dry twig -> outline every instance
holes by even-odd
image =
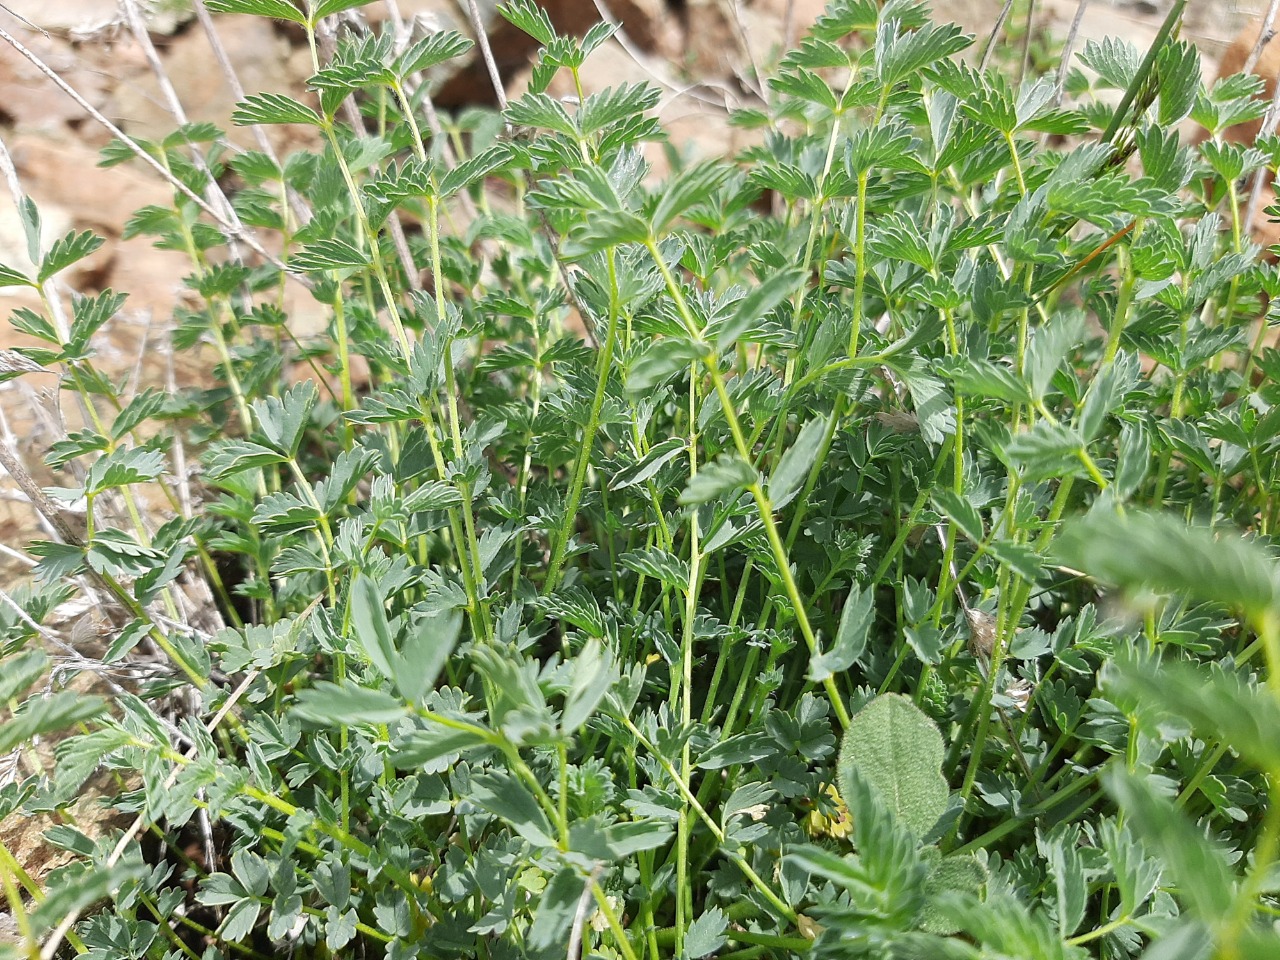
[[[183,183],[90,103],[41,58],[8,32],[0,27],[0,39],[7,43],[71,98],[95,121],[110,132],[176,190],[188,198],[213,219],[227,240],[239,240],[268,262],[308,289],[312,289],[314,285],[308,277],[291,269],[267,249],[250,233],[230,222],[207,202]]]

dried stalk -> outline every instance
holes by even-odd
[[[232,94],[238,101],[245,100],[246,93],[217,31],[212,18],[204,4],[204,0],[193,0],[193,9]],[[290,207],[299,223],[306,225],[311,219],[311,211],[304,198],[291,187],[286,185],[286,192]],[[279,157],[261,125],[253,124],[250,129],[258,148],[279,166]]]
[[[1055,81],[1055,93],[1054,100],[1055,106],[1061,103],[1065,82],[1076,40],[1089,0],[1080,0],[1065,40]]]
[[[124,144],[175,189],[193,202],[216,222],[220,230],[229,241],[239,239],[266,261],[284,272],[295,281],[310,290],[315,286],[308,277],[293,270],[272,254],[250,233],[229,222],[202,198],[162,166],[159,162],[90,103],[41,58],[4,29],[0,27],[0,39],[9,44],[74,101],[91,117]]]
[[[1268,171],[1265,165],[1253,172],[1243,229],[1245,237],[1251,237],[1254,223],[1261,206],[1261,199]],[[1274,87],[1272,98],[1263,117],[1258,137],[1269,136],[1275,133],[1280,116],[1280,81]]]
[[[152,42],[146,25],[137,6],[136,0],[120,0],[125,19],[155,78],[169,110],[180,128],[189,122],[180,99]],[[193,161],[207,181],[206,196],[211,206],[215,207],[239,235],[245,231],[230,202],[221,189],[208,165],[202,149],[195,145],[190,145]]]
[[[1014,0],[1007,0],[997,18],[983,51],[979,64],[979,71],[985,71],[988,65],[998,39],[1012,8]]]
[[[491,48],[481,13],[476,0],[467,0],[467,5],[469,16],[483,60],[489,75],[500,110],[505,114],[508,104],[504,87]]]
[[[0,463],[33,505],[65,543],[82,547],[84,543],[82,534],[73,530],[66,520],[62,511],[55,502],[51,500],[29,474],[21,462],[5,443],[0,443]]]
[[[66,915],[48,937],[40,952],[40,960],[54,960],[65,937],[80,916],[81,909],[77,908]],[[258,676],[259,671],[255,670],[247,675],[205,727],[207,733],[212,733],[222,722]],[[121,837],[104,864],[109,868],[115,866],[141,831],[145,823],[145,816],[140,814]],[[166,790],[175,783],[185,764],[175,764],[164,785]],[[193,743],[184,755],[188,761],[194,758],[197,747]]]
[[[686,96],[727,113],[730,92],[725,85],[704,82],[694,85],[677,83],[667,72],[663,60],[648,55],[639,49],[626,33],[621,23],[607,5],[607,0],[592,0],[602,20],[617,28],[614,39],[633,62],[643,70],[652,80],[672,93],[671,101]],[[723,99],[717,100],[698,91],[698,86],[713,87],[721,91]]]
[[[1275,36],[1274,23],[1277,12],[1280,7],[1280,0],[1271,0],[1268,9],[1262,21],[1258,37],[1240,72],[1247,74],[1251,73],[1258,62],[1264,49]]]
[[[585,884],[576,906],[567,953],[567,960],[579,960],[581,953],[582,938],[592,897],[592,888],[602,871],[602,864],[595,863]]]

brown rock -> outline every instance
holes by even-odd
[[[11,944],[16,945],[20,943],[17,926],[11,915],[6,912],[0,914],[0,944]]]
[[[0,198],[0,263],[30,275],[34,269],[30,261],[25,231],[15,208],[6,190]],[[42,235],[46,245],[71,228],[72,218],[69,212],[59,204],[41,205],[39,209],[42,225]],[[17,297],[25,302],[28,298],[28,288],[10,287],[0,291],[6,311]]]
[[[742,65],[747,58],[742,53],[740,37],[726,3],[721,0],[689,0],[685,8],[686,40],[680,65],[696,76],[722,78],[733,75],[736,66]]]
[[[229,118],[236,101],[202,29],[181,32],[159,50],[171,82],[190,121],[210,121],[225,129],[232,142],[257,149],[249,130],[230,126]],[[250,16],[225,16],[216,18],[217,29],[245,92],[288,92],[297,96],[300,78],[289,73],[289,42],[277,32],[269,19]],[[173,131],[175,122],[149,68],[123,80],[116,89],[110,113],[127,133],[159,138]],[[120,47],[135,46],[122,40]]]
[[[52,2],[45,0],[7,0],[6,4],[13,12],[39,27],[51,31],[78,30],[102,24],[113,19],[117,11],[116,0],[59,0]]]
[[[1224,53],[1219,65],[1218,77],[1223,78],[1242,71],[1252,53],[1263,27],[1263,20],[1259,18],[1248,25],[1239,33]],[[1269,103],[1274,93],[1277,77],[1280,72],[1280,42],[1273,38],[1263,48],[1260,56],[1252,72],[1263,79],[1265,83],[1264,96]],[[1261,120],[1229,128],[1224,137],[1235,142],[1252,143],[1261,129]]]
[[[118,239],[125,223],[139,209],[148,205],[169,205],[173,191],[147,169],[129,164],[107,168],[97,167],[97,151],[74,140],[62,140],[36,135],[20,135],[9,144],[24,187],[42,213],[45,246],[68,229],[92,230],[110,240],[102,249],[67,273],[66,279],[81,292],[92,292],[109,287],[130,294],[126,310],[150,309],[165,315],[171,312],[181,289],[181,278],[191,270],[190,261],[180,252],[156,249],[151,237],[139,237],[124,241]]]
[[[0,56],[0,121],[18,130],[60,130],[84,117],[82,108],[58,88],[30,62],[12,50],[6,49]],[[107,75],[88,67],[74,53],[68,41],[53,35],[33,34],[24,39],[24,45],[45,62],[92,104],[101,108],[107,98]]]
[[[766,63],[772,63],[782,54],[786,52],[786,44],[794,45],[808,31],[827,6],[825,0],[752,0],[740,4],[746,35],[753,48],[754,54]]]
[[[730,126],[725,112],[705,102],[681,99],[662,114],[662,121],[671,142],[690,163],[709,158],[720,157],[731,158],[752,143],[761,141],[763,134],[759,131]],[[669,176],[665,156],[659,151],[649,151],[655,175]]]
[[[470,34],[465,8],[465,0],[461,3],[451,0],[397,0],[395,6],[402,21],[412,22],[429,31],[452,30],[465,34]],[[386,4],[374,3],[359,9],[370,24],[382,23],[388,19],[390,12]]]
[[[97,167],[98,151],[75,140],[33,135],[19,135],[8,142],[18,171],[28,192],[41,208],[58,207],[68,212],[76,226],[118,235],[128,217],[143,205],[170,202],[170,190],[158,178],[128,164],[107,168]]]
[[[83,37],[111,27],[118,22],[119,10],[117,0],[14,0],[9,0],[6,6],[27,21],[45,30],[68,33],[75,37]],[[190,5],[179,0],[167,0],[140,5],[151,31],[158,34],[170,34],[193,16]]]
[[[504,85],[527,66],[540,45],[533,38],[494,14],[494,3],[483,0],[479,4],[483,20],[489,25],[488,34],[496,66]],[[435,97],[436,104],[443,109],[456,109],[469,105],[495,105],[496,99],[485,64],[477,54],[470,63],[442,85]],[[547,13],[556,31],[563,35],[580,35],[601,18],[592,0],[545,0],[538,5]]]
[[[646,52],[666,57],[678,57],[683,44],[684,32],[680,17],[673,12],[663,0],[609,0],[605,7],[620,24],[627,37]]]
[[[1225,51],[1219,65],[1218,77],[1223,78],[1243,71],[1263,28],[1263,18],[1258,18],[1243,29]],[[1277,79],[1280,74],[1280,39],[1273,38],[1264,46],[1252,72],[1265,81],[1264,98],[1269,104],[1274,95]],[[1253,241],[1265,249],[1280,242],[1280,225],[1272,221],[1260,211],[1255,215],[1251,233]],[[1262,120],[1257,120],[1229,128],[1222,134],[1225,140],[1240,143],[1252,143],[1261,131]],[[1274,199],[1269,176],[1263,185],[1262,206],[1268,205]]]

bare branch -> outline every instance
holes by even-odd
[[[1265,48],[1275,36],[1274,23],[1277,12],[1280,7],[1280,0],[1271,0],[1268,9],[1260,24],[1259,34],[1253,47],[1240,72],[1247,74],[1251,73],[1257,64]]]
[[[1060,104],[1064,88],[1067,73],[1069,69],[1074,46],[1089,0],[1080,0],[1065,40],[1055,81],[1055,94],[1054,101],[1055,105]]]
[[[0,27],[0,39],[9,44],[81,107],[94,120],[108,130],[176,190],[191,200],[217,223],[221,231],[228,240],[240,240],[268,262],[308,289],[312,289],[314,285],[308,277],[292,270],[268,250],[251,234],[231,223],[208,203],[167,170],[152,156],[97,109],[37,55],[4,29]]]
[[[508,104],[504,88],[492,51],[483,19],[476,0],[467,0],[468,9],[470,20],[476,36],[476,42],[479,47],[491,81],[500,110],[506,112]]]

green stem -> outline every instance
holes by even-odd
[[[818,644],[793,575],[786,551],[773,516],[773,508],[763,487],[758,479],[747,487],[754,500],[787,596],[793,606],[793,612],[811,656],[818,654]],[[714,353],[708,352],[703,359],[718,397],[738,455],[747,465],[754,462]],[[697,338],[697,326],[680,289],[653,240],[648,239],[646,245],[663,278],[667,288],[675,302],[689,334]],[[842,730],[848,727],[849,715],[834,679],[828,676],[823,685]]]
[[[798,917],[794,910],[783,901],[754,870],[738,852],[724,848],[725,833],[700,803],[669,760],[658,751],[635,725],[627,715],[615,715],[617,719],[658,762],[675,784],[685,802],[699,817],[721,847],[721,852],[736,864],[749,881],[779,915],[794,924],[798,922]]]
[[[1117,264],[1122,277],[1115,310],[1102,362],[1104,366],[1110,365],[1114,360],[1118,352],[1122,333],[1127,323],[1129,310],[1137,280],[1136,272],[1132,268],[1131,259],[1128,255],[1126,245],[1122,244],[1117,247]],[[1134,240],[1141,231],[1142,221],[1140,217],[1133,233]]]
[[[697,602],[702,582],[703,560],[700,549],[698,510],[694,509],[689,514],[689,535],[690,541],[689,576],[686,588],[682,635],[680,716],[683,728],[688,730],[692,723],[693,667]],[[686,918],[692,918],[692,891],[689,884],[689,847],[691,832],[688,807],[681,810],[677,828],[676,895],[676,953],[682,953]],[[691,375],[689,391],[689,434],[688,449],[691,481],[698,473],[697,392],[698,377]],[[691,748],[687,738],[681,750],[681,780],[687,783],[692,775]]]
[[[1019,580],[1016,588],[1008,592],[1013,594],[1010,602],[1001,606],[995,643],[991,653],[989,668],[980,693],[978,708],[978,727],[973,740],[972,751],[961,789],[961,800],[967,804],[979,768],[989,729],[992,710],[991,701],[1009,642],[1018,628],[1032,585]],[[1043,555],[1066,506],[1072,485],[1070,477],[1060,484],[1042,533],[1036,544],[1036,552]],[[1008,581],[1008,568],[1001,568],[1001,582],[1004,586]],[[1002,600],[1007,592],[1001,591]]]
[[[1101,137],[1101,142],[1111,142],[1119,131],[1127,118],[1129,108],[1140,91],[1146,84],[1161,49],[1172,34],[1186,4],[1187,0],[1174,0],[1158,32],[1120,102],[1117,106],[1107,127]]]
[[[615,250],[611,247],[607,252],[610,298],[605,341],[598,357],[595,388],[586,429],[575,465],[568,499],[543,588],[543,595],[551,593],[557,585],[580,504],[605,398],[608,378],[612,368],[617,335],[619,308],[619,293]]]
[[[1024,811],[1018,816],[1005,818],[998,825],[950,852],[953,856],[961,856],[987,847],[1060,804],[1073,795],[1095,784],[1099,772],[1095,770],[1073,779],[1065,786],[1034,806]]]
[[[1100,938],[1126,926],[1132,922],[1132,918],[1126,914],[1107,923],[1087,933],[1074,937],[1066,939],[1066,943],[1075,946],[1084,944]]]

